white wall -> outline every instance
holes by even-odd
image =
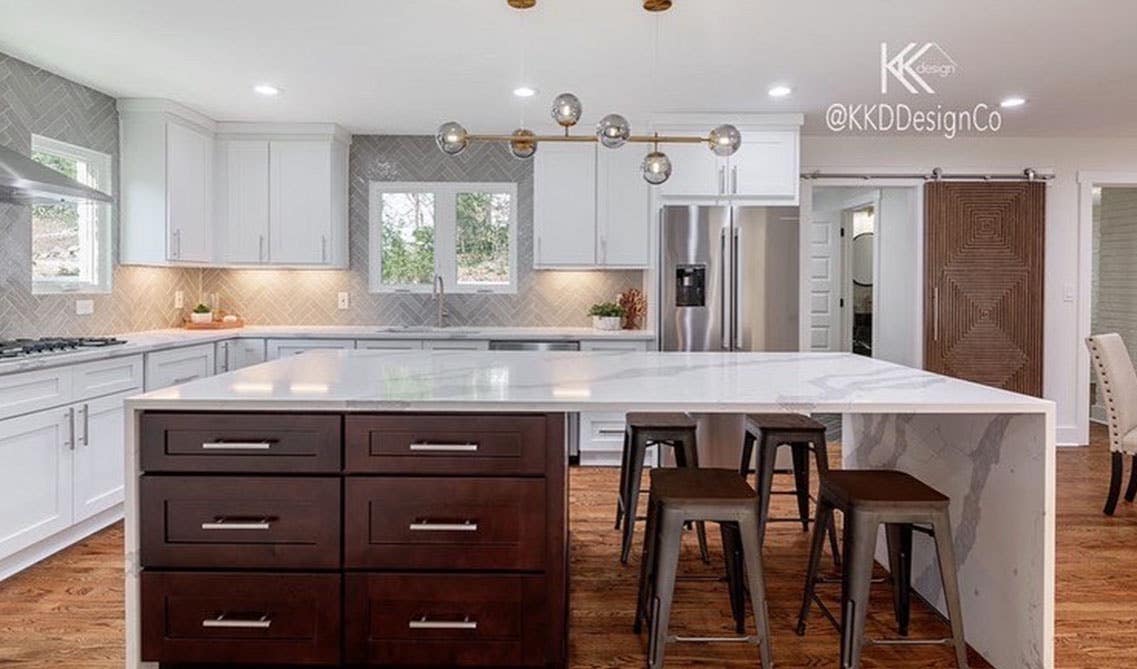
[[[1088,439],[1088,406],[1079,406],[1078,398],[1088,388],[1089,366],[1081,336],[1088,330],[1090,268],[1081,266],[1080,241],[1091,242],[1079,238],[1079,190],[1077,178],[1078,170],[1137,172],[1137,138],[1027,138],[999,137],[942,139],[918,137],[843,137],[820,135],[802,137],[802,172],[816,170],[849,172],[912,171],[925,172],[936,166],[950,172],[1017,172],[1026,167],[1053,172],[1055,178],[1048,186],[1046,224],[1044,376],[1044,395],[1057,403],[1058,443],[1086,443]]]

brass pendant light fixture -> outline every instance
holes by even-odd
[[[473,141],[506,142],[514,156],[520,159],[527,159],[533,156],[542,142],[597,142],[606,148],[617,149],[628,143],[644,143],[653,145],[642,164],[643,178],[652,185],[659,185],[667,181],[672,171],[672,162],[658,147],[665,143],[704,144],[716,155],[725,157],[734,154],[741,145],[741,135],[737,128],[726,123],[711,130],[707,136],[645,135],[633,135],[628,120],[623,116],[615,113],[604,116],[597,125],[594,133],[586,135],[572,135],[569,130],[581,120],[583,105],[576,95],[566,92],[555,97],[550,109],[551,118],[563,129],[563,134],[538,135],[528,129],[520,128],[509,135],[471,134],[459,122],[451,121],[440,126],[436,134],[436,141],[441,151],[449,155],[458,155]],[[644,9],[651,12],[660,12],[671,8],[671,0],[643,0]],[[518,9],[527,9],[535,6],[536,0],[506,0],[509,6]]]

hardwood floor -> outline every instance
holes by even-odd
[[[1108,456],[1104,430],[1094,426],[1091,448],[1058,451],[1058,558],[1056,667],[1075,669],[1132,666],[1137,658],[1137,609],[1132,594],[1137,591],[1137,504],[1120,503],[1113,519],[1101,514],[1108,478]],[[0,668],[63,667],[79,669],[119,669],[123,662],[122,529],[118,524],[0,584]],[[572,523],[571,667],[642,667],[644,662],[645,640],[631,633],[639,552],[637,543],[632,564],[622,568],[618,563],[619,537],[612,529],[616,470],[577,468],[571,474]],[[771,526],[765,553],[775,663],[782,667],[832,667],[837,665],[837,636],[816,610],[804,639],[793,634],[802,583],[808,537],[796,525],[780,523]],[[672,629],[679,634],[730,634],[729,608],[724,584],[701,581],[678,583]],[[667,651],[668,667],[757,667],[756,649],[736,644],[671,644]],[[953,666],[949,650],[939,647],[902,648],[871,646],[865,650],[864,667],[916,668]],[[686,538],[680,567],[683,575],[717,574],[721,556],[715,532],[711,532],[713,558],[711,567],[699,562],[693,536]],[[878,637],[892,633],[889,587],[875,586],[869,636]],[[912,636],[945,634],[945,627],[925,608],[917,606],[913,613]],[[774,515],[791,514],[792,497],[775,497]],[[990,666],[973,656],[971,667]],[[831,585],[828,601],[835,602],[836,592]]]

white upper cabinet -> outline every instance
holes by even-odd
[[[333,218],[332,205],[332,144],[325,142],[293,141],[289,142],[273,141],[271,145],[270,156],[271,225],[270,258],[274,264],[329,264],[331,260]]]
[[[771,204],[790,205],[798,203],[800,166],[799,135],[803,118],[801,114],[754,114],[741,117],[677,114],[666,114],[657,119],[654,129],[662,135],[707,135],[712,127],[725,123],[732,123],[738,127],[742,136],[742,145],[734,155],[728,158],[715,157],[706,144],[665,144],[660,147],[672,160],[673,172],[669,180],[659,187],[658,194],[667,201],[718,202],[736,201],[747,204]]]
[[[166,100],[119,100],[121,135],[121,263],[126,264],[201,264],[211,260],[213,136],[213,121]]]
[[[534,267],[539,268],[647,267],[649,253],[649,188],[641,173],[642,154],[634,145],[610,150],[590,143],[549,143],[541,144],[534,159]]]
[[[119,100],[122,179],[122,263],[129,264],[216,266],[276,266],[306,268],[347,267],[348,260],[347,164],[350,135],[334,124],[286,124],[218,123],[169,101],[147,99]]]
[[[223,210],[218,217],[217,256],[222,263],[228,264],[265,263],[268,257],[270,184],[269,171],[269,142],[265,140],[226,140],[219,142],[219,191],[218,204]]]
[[[596,261],[596,145],[589,143],[541,143],[534,158],[534,267],[592,267]]]
[[[642,154],[636,145],[626,146],[616,149],[598,148],[597,179],[597,265],[609,267],[647,267],[649,262],[650,187],[642,176]]]

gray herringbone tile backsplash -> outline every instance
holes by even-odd
[[[587,307],[630,287],[642,287],[641,271],[552,272],[532,270],[532,161],[517,161],[501,145],[477,144],[456,158],[441,155],[430,136],[355,136],[350,157],[350,269],[346,271],[222,270],[115,267],[112,294],[83,296],[95,300],[94,315],[75,316],[75,295],[33,295],[31,289],[31,213],[28,207],[0,203],[0,337],[105,334],[175,326],[182,317],[173,307],[175,290],[185,291],[187,303],[216,292],[224,308],[241,314],[254,324],[379,324],[410,325],[432,323],[434,314],[429,295],[374,295],[367,292],[369,181],[505,181],[518,183],[518,234],[519,292],[515,295],[451,295],[447,301],[451,325],[587,325]],[[34,133],[110,153],[118,167],[118,117],[112,97],[0,53],[0,144],[28,154]],[[337,292],[351,293],[351,310],[336,309]]]
[[[0,203],[0,337],[99,334],[172,326],[181,318],[172,308],[174,290],[197,293],[198,271],[126,267],[115,268],[113,294],[89,296],[95,303],[95,313],[90,316],[75,316],[75,295],[33,295],[31,289],[31,208]],[[117,174],[118,154],[118,119],[113,98],[0,53],[0,144],[28,155],[34,133],[112,154]]]
[[[430,295],[369,294],[367,273],[369,244],[368,189],[370,181],[419,181],[514,182],[518,184],[518,236],[519,289],[517,295],[448,295],[448,323],[455,325],[588,325],[587,308],[594,302],[614,299],[615,294],[631,287],[643,288],[641,271],[540,272],[532,270],[533,250],[532,161],[516,161],[502,145],[475,144],[457,157],[444,156],[429,136],[354,136],[350,154],[350,271],[205,270],[203,284],[206,294],[217,293],[224,308],[241,313],[248,322],[262,324],[374,324],[417,325],[434,323],[435,314]],[[352,309],[343,312],[336,309],[336,296],[339,291],[350,292]]]

